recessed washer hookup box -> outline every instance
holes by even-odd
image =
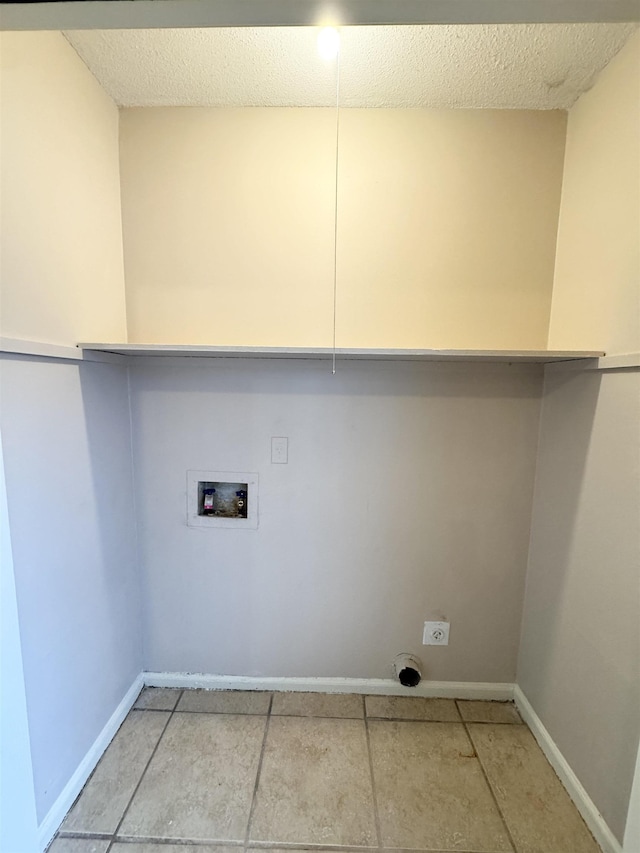
[[[187,525],[191,527],[206,528],[258,529],[258,474],[242,472],[201,471],[189,470],[187,474]]]

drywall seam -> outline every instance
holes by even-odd
[[[138,501],[137,500],[136,477],[134,446],[134,435],[131,388],[131,366],[127,362],[126,366],[127,384],[127,400],[129,420],[130,458],[133,510],[133,522],[135,542],[135,558],[138,587],[140,617],[139,621],[140,629],[139,637],[142,668],[146,665],[145,622],[145,615],[144,610],[145,604],[141,554],[140,549]]]
[[[531,545],[534,526],[534,517],[536,509],[536,496],[539,486],[540,450],[544,418],[544,409],[546,386],[546,369],[544,369],[540,391],[540,397],[539,414],[535,461],[531,498],[531,504],[529,524],[529,534],[527,550],[527,562],[522,593],[522,605],[518,651],[516,661],[516,681],[519,676],[521,656],[522,652],[525,626],[525,615],[530,573],[531,557]]]
[[[549,733],[520,687],[517,683],[514,687],[514,699],[524,721],[529,727],[542,750],[604,853],[622,853],[622,847],[585,789]]]
[[[225,690],[240,690],[339,693],[348,693],[460,699],[509,700],[513,698],[514,685],[509,683],[460,682],[448,681],[422,681],[417,687],[409,688],[392,679],[331,678],[267,677],[237,676],[170,672],[144,672],[142,676],[146,686],[183,688],[190,689],[199,688]]]
[[[122,174],[121,139],[121,109],[117,104],[118,108],[118,138],[117,142],[118,150],[118,161],[117,165],[118,173],[118,190],[120,233],[120,243],[122,267],[122,297],[124,308],[124,328],[126,339],[129,342],[128,301],[125,252],[125,241],[122,192],[123,187]],[[565,132],[565,144],[566,142],[566,130]]]
[[[567,145],[569,110],[566,110],[567,115],[565,125],[564,141],[563,162],[561,176],[561,181],[555,232],[555,244],[553,270],[552,278],[551,297],[549,307],[546,344],[547,350],[549,347],[549,343],[551,335],[551,322],[554,303],[554,296],[556,284],[557,266],[560,232],[561,214],[563,207],[563,203],[566,191],[565,180],[565,176],[567,163],[568,149]]]
[[[143,686],[143,678],[141,673],[135,680],[86,754],[39,826],[38,831],[39,850],[44,851],[58,829],[64,818],[115,735],[137,698]]]
[[[117,124],[118,130],[117,147],[118,151],[117,162],[118,193],[120,236],[121,285],[121,294],[123,307],[124,321],[124,331],[127,342],[129,339],[127,301],[127,289],[125,261],[124,234],[122,192],[121,156],[120,147],[120,130],[121,112],[118,106]],[[565,148],[566,146],[566,129],[565,131]]]

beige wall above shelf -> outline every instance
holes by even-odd
[[[373,349],[339,348],[334,352],[340,360],[437,361],[452,361],[510,363],[548,363],[582,359],[595,359],[604,356],[603,351],[491,350],[427,349]],[[98,351],[130,356],[163,356],[243,358],[310,359],[316,360],[331,359],[333,355],[333,348],[281,347],[233,347],[221,346],[108,343],[80,343],[78,347],[84,351]]]
[[[329,347],[335,339],[341,346],[369,349],[422,349],[428,347],[485,350],[540,350],[547,346],[567,115],[560,111],[403,109],[350,109],[341,111],[336,223],[336,111],[324,108],[168,108],[124,108],[120,114],[121,179],[128,341],[206,344],[212,340],[233,348],[240,341],[261,347]]]

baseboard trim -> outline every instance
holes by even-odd
[[[115,735],[135,701],[144,684],[143,676],[141,673],[133,683],[84,757],[76,770],[54,803],[38,828],[38,839],[40,850],[44,851],[51,840],[109,744]]]
[[[143,672],[144,685],[156,687],[193,688],[236,690],[295,691],[338,693],[349,693],[465,699],[508,700],[513,698],[514,685],[510,683],[455,682],[451,681],[423,681],[415,688],[404,687],[393,679],[323,678],[228,676],[196,673],[162,672]]]
[[[529,727],[545,755],[563,784],[591,832],[605,853],[623,853],[621,846],[592,800],[540,719],[520,687],[515,684],[514,699],[524,721]]]

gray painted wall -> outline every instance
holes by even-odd
[[[0,362],[2,389],[1,425],[27,703],[37,813],[40,823],[142,668],[139,583],[136,566],[127,376],[125,368],[101,364],[54,363],[36,359],[6,357]]]
[[[541,374],[537,367],[439,364],[339,363],[336,377],[320,363],[147,359],[130,367],[143,598],[135,569],[135,538],[126,371],[121,367],[8,357],[1,362],[3,394],[1,421],[38,817],[42,819],[141,668],[255,675],[385,677],[396,652],[415,649],[425,659],[426,678],[442,680],[514,681],[523,601],[540,410]],[[640,466],[637,432],[639,399],[638,372],[580,373],[555,370],[547,376],[518,681],[612,829],[622,838],[638,737],[638,533]],[[188,469],[259,472],[259,529],[255,530],[198,530],[186,527],[186,473]],[[422,621],[441,614],[451,620],[451,645],[429,650],[421,646]],[[270,436],[289,436],[289,464],[270,464]],[[615,630],[593,633],[599,621]]]
[[[0,850],[9,853],[36,853],[38,849],[37,825],[22,657],[7,506],[2,447],[0,441],[0,708]]]
[[[640,727],[640,528],[640,373],[636,370],[600,373],[548,371],[545,387],[521,648],[517,681],[614,833],[622,841],[631,789]]]
[[[386,677],[395,653],[412,649],[424,657],[427,679],[510,682],[514,681],[527,553],[542,379],[538,368],[497,365],[342,363],[333,377],[329,365],[312,362],[257,362],[149,359],[131,368],[135,468],[144,605],[147,670],[273,676]],[[259,530],[193,529],[186,527],[186,470],[259,472]],[[451,620],[451,644],[428,651],[421,646],[423,619],[441,614]],[[289,464],[270,464],[270,436],[289,436]]]

